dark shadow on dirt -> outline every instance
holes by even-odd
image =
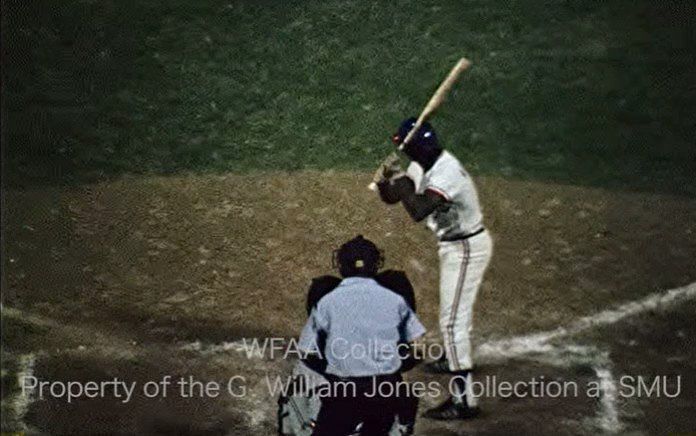
[[[242,419],[218,401],[208,398],[184,398],[171,385],[165,398],[162,394],[148,399],[143,393],[143,386],[150,381],[160,382],[166,374],[175,380],[189,374],[172,372],[165,356],[156,364],[139,360],[118,360],[66,354],[39,360],[34,372],[35,376],[47,381],[72,381],[80,383],[110,381],[116,378],[130,384],[135,383],[135,389],[129,401],[123,388],[116,390],[111,386],[104,390],[104,397],[82,398],[69,402],[64,398],[52,398],[45,389],[46,400],[33,402],[26,418],[33,426],[50,434],[91,435],[99,434],[118,435],[146,434],[151,435],[223,435],[238,431],[242,432],[248,431],[243,424]]]
[[[205,344],[213,344],[236,341],[245,338],[263,338],[271,336],[270,332],[261,328],[255,329],[243,328],[226,323],[224,319],[218,318],[212,318],[207,314],[202,313],[200,317],[176,315],[172,316],[165,313],[159,314],[154,314],[150,312],[141,312],[131,307],[123,306],[119,307],[113,306],[98,311],[93,319],[87,320],[99,324],[101,328],[110,327],[122,334],[144,344],[169,344],[181,342],[191,342],[200,341]]]

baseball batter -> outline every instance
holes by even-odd
[[[405,173],[397,166],[384,169],[383,179],[377,184],[381,199],[388,204],[401,203],[412,218],[418,222],[425,220],[438,239],[440,266],[440,327],[443,337],[446,355],[442,360],[431,363],[428,368],[433,371],[452,373],[453,394],[442,404],[426,412],[425,416],[434,419],[466,419],[477,415],[479,410],[470,390],[473,366],[470,333],[472,328],[473,308],[482,279],[492,254],[492,239],[485,229],[476,189],[471,178],[462,165],[452,154],[442,149],[431,125],[426,122],[412,135],[410,141],[401,148],[411,161]],[[416,117],[404,121],[392,139],[395,144],[400,145],[416,123]]]

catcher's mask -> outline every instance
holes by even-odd
[[[332,264],[334,268],[338,269],[340,273],[343,277],[358,276],[370,277],[375,276],[384,263],[384,259],[383,252],[371,241],[365,238],[361,235],[358,236],[346,242],[339,248],[333,252]]]

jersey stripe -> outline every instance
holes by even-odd
[[[443,191],[437,188],[430,186],[429,185],[426,189],[426,191],[430,191],[433,192],[442,197],[447,201],[450,202],[451,200],[449,196]]]

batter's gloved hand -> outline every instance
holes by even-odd
[[[394,153],[390,153],[380,165],[378,173],[381,180],[386,180],[390,179],[397,173],[402,171],[398,154]],[[373,180],[376,182],[379,180]]]
[[[397,162],[390,162],[385,164],[382,171],[382,175],[383,179],[392,180],[396,175],[404,173],[401,167],[400,162],[396,161]]]

